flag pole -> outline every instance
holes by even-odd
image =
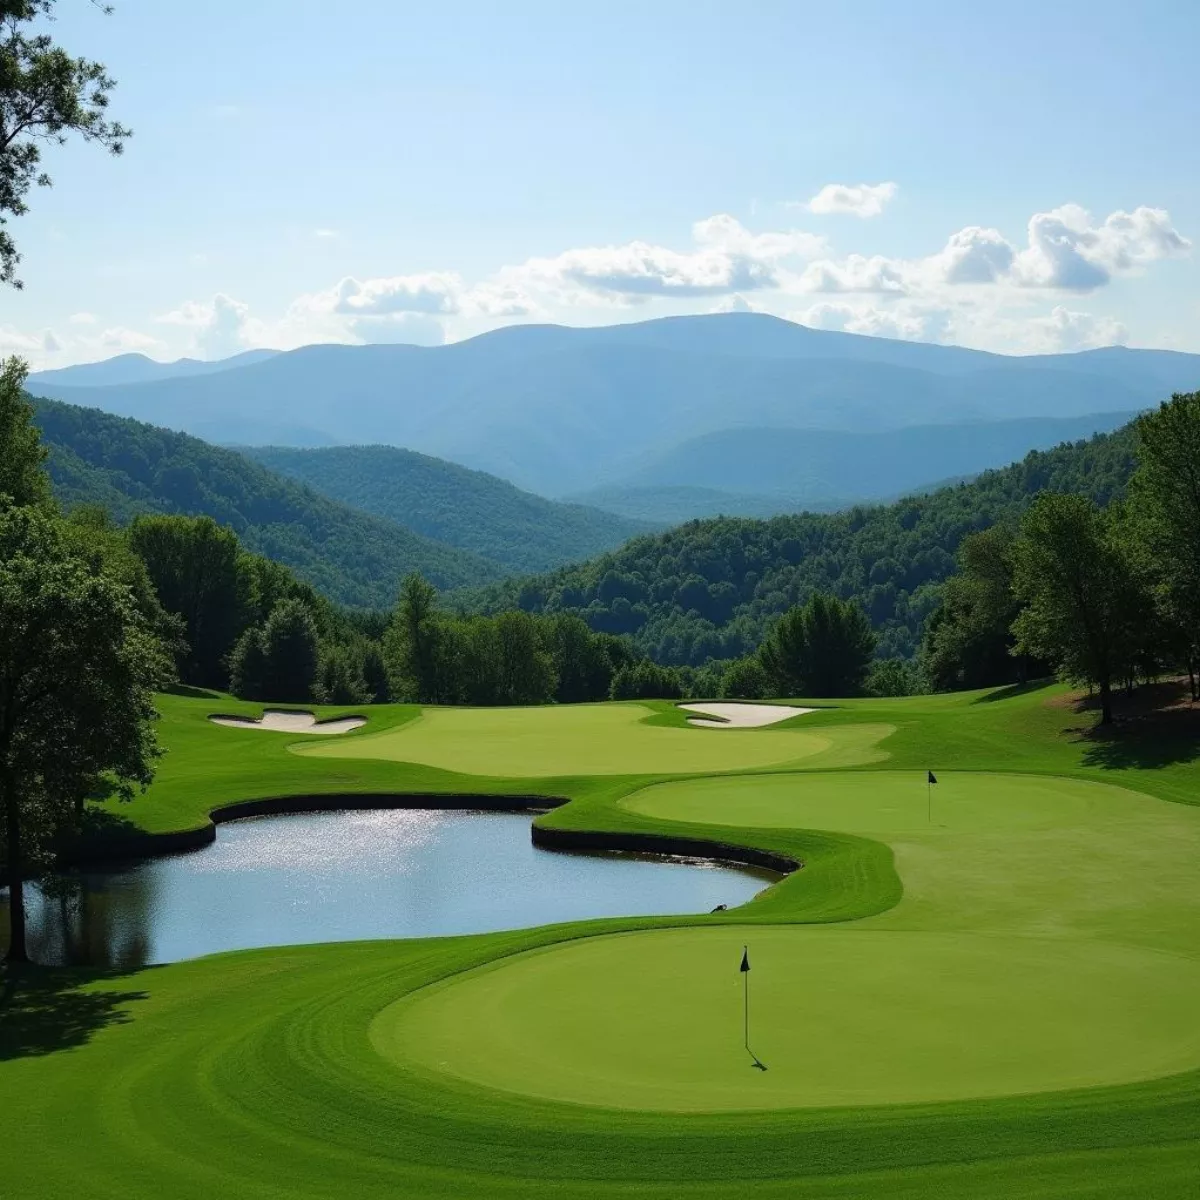
[[[932,824],[931,809],[932,782],[930,777],[931,773],[927,771],[927,823]]]
[[[748,986],[749,970],[743,970],[744,990],[744,1044],[748,1053],[752,1053],[750,1051],[748,1039]],[[746,960],[748,953],[748,946],[744,946],[744,960]]]

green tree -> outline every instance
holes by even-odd
[[[769,682],[767,674],[758,658],[754,656],[733,660],[726,668],[722,677],[720,690],[722,697],[732,699],[760,699],[766,697],[769,691]]]
[[[923,689],[923,679],[920,671],[912,662],[899,658],[890,658],[873,662],[868,672],[865,684],[865,690],[870,696],[893,697],[919,694]]]
[[[617,671],[612,680],[610,695],[612,700],[657,699],[680,699],[683,694],[681,682],[676,671],[668,667],[663,667],[646,660],[636,664],[624,666]]]
[[[921,651],[922,666],[935,692],[990,686],[1026,679],[1047,669],[1045,663],[1015,654],[1012,627],[1021,607],[1013,588],[1012,546],[1017,534],[1005,523],[965,537],[958,551],[958,572],[944,584],[941,603],[927,625]]]
[[[153,692],[165,680],[165,655],[127,587],[98,571],[73,551],[54,518],[36,507],[0,506],[0,806],[4,815],[4,859],[10,887],[10,961],[27,959],[23,881],[31,867],[42,865],[55,839],[73,827],[84,795],[104,772],[124,797],[150,781],[157,752],[153,730]]]
[[[0,494],[16,505],[45,504],[50,500],[49,480],[42,467],[46,453],[40,441],[39,433],[33,422],[33,410],[24,393],[24,386],[28,371],[27,365],[19,358],[11,357],[0,363]]]
[[[264,699],[287,702],[304,702],[313,698],[319,663],[319,644],[316,626],[308,609],[299,600],[284,600],[273,610],[262,631],[263,680],[262,689]]]
[[[316,678],[313,689],[315,698],[323,703],[341,705],[362,704],[371,701],[371,692],[363,677],[363,655],[359,646],[344,644],[325,644],[320,650]]]
[[[229,659],[230,691],[240,699],[253,700],[263,699],[265,694],[266,666],[262,627],[255,626],[245,630],[236,642]]]
[[[1193,698],[1197,698],[1197,674],[1200,669],[1200,391],[1187,394],[1177,394],[1155,411],[1141,415],[1136,423],[1138,464],[1132,484],[1133,506],[1144,534],[1150,557],[1148,567],[1155,578],[1160,606],[1172,628],[1171,636],[1190,674]]]
[[[443,651],[440,643],[445,639],[438,618],[436,589],[418,573],[412,572],[402,581],[397,606],[385,638],[384,649],[393,694],[420,703],[440,703],[450,690],[442,668]]]
[[[866,615],[857,604],[816,592],[805,604],[788,610],[771,629],[759,650],[759,657],[774,695],[848,696],[860,693],[876,647],[876,639]]]
[[[1041,657],[1054,664],[1065,677],[1098,688],[1104,725],[1112,721],[1112,687],[1132,674],[1134,660],[1143,640],[1140,628],[1151,614],[1152,600],[1141,586],[1127,537],[1113,508],[1103,510],[1083,495],[1040,495],[1025,516],[1013,552],[1015,593],[1024,605],[1014,624],[1017,651]]]
[[[14,239],[6,227],[8,219],[28,212],[27,196],[33,186],[50,186],[52,180],[41,168],[43,145],[65,143],[71,133],[88,142],[97,142],[114,154],[120,154],[131,131],[108,118],[109,95],[115,84],[102,64],[83,58],[72,58],[45,33],[34,32],[31,26],[40,19],[53,17],[54,0],[0,0],[0,281],[22,287],[16,273],[20,258]]]
[[[137,518],[130,527],[130,545],[145,564],[162,606],[183,619],[187,651],[180,664],[180,674],[186,682],[207,686],[224,687],[228,679],[227,658],[246,624],[251,582],[235,534],[207,517],[154,516]]]

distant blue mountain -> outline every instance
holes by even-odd
[[[53,387],[68,386],[74,387],[115,386],[150,382],[179,377],[212,374],[245,366],[273,357],[278,351],[266,349],[253,349],[222,360],[204,361],[185,357],[168,363],[160,363],[140,353],[128,353],[99,362],[72,366],[33,373],[29,378],[29,386],[35,390],[44,385]]]
[[[732,429],[693,438],[637,464],[621,481],[578,493],[569,498],[623,515],[663,523],[713,515],[765,516],[808,509],[824,510],[856,502],[890,500],[915,489],[969,476],[1019,460],[1032,450],[1042,450],[1116,429],[1127,423],[1135,413],[1096,413],[1066,418],[1026,418],[1007,421],[915,426],[882,432],[856,433],[826,430]]]
[[[448,346],[310,346],[210,373],[95,386],[38,377],[30,391],[179,429],[218,443],[376,443],[404,447],[498,475],[532,491],[554,496],[620,483],[639,465],[692,439],[733,429],[811,429],[866,434],[922,426],[1138,411],[1178,391],[1200,389],[1200,356],[1118,348],[1023,359],[952,347],[814,330],[766,315],[737,313],[672,318],[600,328],[513,326]],[[946,478],[960,469],[947,462],[926,478]]]

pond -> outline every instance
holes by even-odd
[[[776,877],[767,873],[691,861],[624,856],[567,854],[535,848],[530,839],[530,814],[431,810],[355,811],[245,819],[220,825],[215,843],[200,851],[62,875],[51,896],[28,888],[30,956],[40,963],[132,968],[234,949],[315,942],[467,934],[604,916],[707,912],[720,903],[732,907],[751,898]],[[8,893],[0,890],[0,944],[7,941]]]

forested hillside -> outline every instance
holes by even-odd
[[[494,476],[411,451],[383,445],[335,447],[309,450],[275,447],[252,447],[241,451],[275,472],[305,482],[322,493],[360,510],[397,522],[435,540],[475,552],[514,571],[533,573],[594,556],[652,528],[650,523],[630,519],[579,504],[560,503],[526,492]]]
[[[639,537],[618,551],[571,568],[466,593],[456,598],[462,606],[491,611],[514,605],[533,612],[578,612],[595,630],[632,635],[637,646],[661,663],[699,665],[710,659],[737,658],[758,646],[769,620],[819,590],[861,602],[879,633],[879,657],[912,656],[918,648],[924,621],[939,603],[940,585],[955,569],[954,555],[965,534],[1020,516],[1038,491],[1079,492],[1103,502],[1121,494],[1133,469],[1133,432],[1130,428],[1027,456],[1022,462],[984,474],[974,481],[881,507],[859,507],[837,514],[803,514],[763,520],[725,518],[692,522],[660,535]]]
[[[49,470],[57,497],[68,510],[82,504],[100,504],[123,524],[138,514],[171,513],[209,516],[234,530],[246,548],[291,567],[300,578],[338,602],[357,607],[386,608],[393,603],[401,577],[415,569],[443,588],[486,582],[504,574],[499,565],[465,551],[429,540],[398,524],[357,511],[277,474],[237,453],[143,423],[53,401],[35,400],[35,418],[49,450]]]

